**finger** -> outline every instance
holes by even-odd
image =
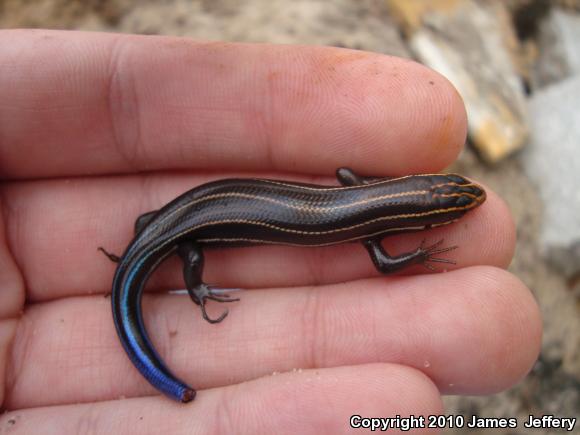
[[[196,42],[183,38],[34,30],[3,30],[0,63],[11,67],[3,71],[0,83],[0,101],[12,103],[0,105],[0,171],[4,177],[42,177],[130,172],[172,168],[201,168],[272,169],[284,171],[329,172],[346,163],[374,174],[418,173],[445,167],[454,159],[465,141],[466,117],[463,102],[450,83],[434,71],[410,61],[372,53],[335,48]]]
[[[183,191],[209,180],[208,176],[179,176],[160,175],[144,177],[127,177],[108,180],[81,180],[23,183],[15,183],[4,188],[4,196],[10,205],[7,221],[10,246],[28,285],[28,299],[38,301],[71,295],[108,292],[115,265],[96,249],[99,245],[120,256],[133,236],[134,221],[138,215],[158,208]],[[224,287],[247,288],[289,286],[332,283],[378,275],[365,250],[357,243],[342,246],[319,248],[273,247],[206,250],[205,281]],[[488,198],[485,204],[462,218],[458,223],[425,232],[387,238],[384,244],[391,255],[415,250],[423,238],[434,241],[444,239],[445,246],[458,245],[459,249],[440,256],[455,260],[458,265],[444,265],[448,269],[484,264],[506,267],[511,260],[515,242],[515,232],[508,208],[496,195],[488,191]],[[176,259],[153,276],[152,283],[166,289],[183,288],[182,272]],[[333,180],[316,178],[308,180],[333,185]],[[423,272],[422,267],[414,270]]]
[[[58,427],[58,435],[77,434],[81,430],[93,433],[170,433],[205,434],[209,433],[266,434],[276,433],[325,434],[351,433],[350,423],[352,415],[393,417],[414,415],[418,417],[442,413],[442,404],[438,391],[428,379],[418,371],[401,366],[385,364],[374,364],[363,366],[301,371],[270,376],[233,386],[200,392],[194,402],[185,405],[172,402],[166,398],[156,397],[112,401],[93,404],[61,406],[22,410],[0,416],[0,428],[10,426],[11,433],[34,433],[34,429],[42,427],[48,430]]]
[[[221,386],[253,379],[275,371],[387,362],[411,366],[429,376],[441,391],[457,394],[485,394],[499,391],[513,385],[529,370],[538,354],[541,335],[541,322],[536,302],[521,282],[504,270],[487,267],[471,267],[443,274],[372,279],[322,287],[245,292],[241,302],[229,306],[230,316],[220,325],[210,325],[201,320],[198,307],[179,296],[147,296],[144,311],[149,334],[166,363],[178,377],[199,389]],[[110,300],[100,297],[83,297],[38,304],[26,312],[16,337],[8,376],[7,403],[10,408],[90,401],[154,394],[154,390],[130,363],[116,337],[110,312]],[[213,315],[224,307],[212,305]]]

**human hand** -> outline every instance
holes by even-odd
[[[487,202],[455,224],[427,232],[387,238],[386,246],[394,253],[415,248],[423,237],[461,247],[452,254],[459,264],[447,273],[378,277],[364,249],[356,244],[324,248],[259,247],[208,251],[204,279],[219,286],[248,288],[222,324],[208,325],[188,298],[165,294],[166,289],[183,287],[178,261],[169,261],[150,281],[153,292],[145,297],[144,309],[149,335],[173,372],[200,391],[195,401],[184,406],[159,395],[128,361],[114,330],[109,299],[103,297],[110,289],[113,266],[95,249],[101,245],[120,253],[132,236],[133,221],[139,214],[155,209],[194,186],[215,179],[245,174],[331,184],[335,168],[346,165],[369,175],[395,175],[438,171],[453,161],[465,140],[466,120],[462,101],[445,78],[415,63],[376,54],[332,48],[194,42],[188,39],[27,30],[2,32],[0,50],[0,159],[3,232],[0,261],[3,286],[0,310],[0,373],[3,408],[11,411],[0,416],[0,429],[10,428],[15,433],[55,432],[160,433],[339,433],[348,431],[350,416],[381,417],[442,414],[441,394],[485,394],[500,391],[516,383],[530,368],[539,350],[541,326],[537,303],[522,283],[504,270],[513,254],[515,234],[508,210],[489,189]]]

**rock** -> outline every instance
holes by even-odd
[[[567,276],[571,277],[580,273],[580,192],[578,185],[580,170],[580,156],[579,152],[580,140],[580,107],[578,103],[580,96],[580,74],[559,83],[540,90],[530,99],[529,106],[531,121],[531,140],[528,148],[522,156],[528,176],[536,185],[544,202],[545,208],[540,240],[542,252],[551,263]]]
[[[477,2],[470,0],[440,0],[433,2],[391,0],[389,4],[397,17],[404,20],[411,48],[419,60],[446,76],[455,85],[465,102],[469,119],[469,137],[481,154],[488,162],[497,162],[523,146],[528,135],[525,96],[522,82],[516,71],[515,62],[509,47],[516,48],[518,43],[506,8],[501,2]]]
[[[532,72],[531,83],[533,88],[540,88],[559,81],[571,76],[580,74],[580,15],[575,13],[556,8],[551,10],[547,18],[542,21],[539,27],[538,44],[539,55]]]

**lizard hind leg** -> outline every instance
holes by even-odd
[[[178,244],[178,253],[183,262],[183,273],[187,291],[190,297],[194,303],[200,306],[203,318],[210,323],[218,323],[224,320],[228,313],[227,309],[217,318],[212,318],[207,314],[206,307],[206,300],[212,300],[218,302],[230,302],[239,301],[239,298],[232,298],[226,292],[238,289],[220,289],[206,284],[202,281],[202,277],[204,262],[204,256],[201,248],[197,243],[190,241],[186,241]]]

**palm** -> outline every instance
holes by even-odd
[[[36,31],[3,31],[0,59],[7,66],[0,77],[0,157],[3,233],[0,261],[3,284],[0,329],[0,367],[3,371],[3,408],[13,411],[0,416],[0,423],[28,433],[41,425],[63,429],[58,433],[74,433],[83,425],[118,433],[200,431],[251,433],[279,431],[337,433],[348,428],[350,415],[382,416],[441,413],[441,393],[482,394],[508,388],[528,370],[538,351],[541,324],[534,300],[522,284],[504,270],[513,252],[513,229],[505,206],[491,193],[485,206],[465,218],[465,224],[390,240],[393,252],[416,246],[423,236],[460,245],[458,269],[446,274],[419,274],[388,278],[377,276],[363,249],[356,245],[311,249],[260,247],[208,252],[205,281],[223,286],[248,288],[222,325],[203,323],[197,308],[184,297],[168,295],[165,290],[182,286],[177,262],[170,261],[151,279],[152,294],[144,299],[148,331],[167,364],[201,392],[193,403],[182,406],[162,397],[143,380],[125,356],[114,331],[108,297],[113,267],[96,249],[99,244],[119,253],[131,238],[134,218],[157,208],[180,193],[207,180],[245,173],[292,178],[331,184],[332,179],[304,174],[331,174],[336,167],[347,164],[376,175],[436,171],[452,162],[465,137],[465,116],[461,101],[442,77],[416,64],[379,55],[336,49],[193,43],[179,39]]]

